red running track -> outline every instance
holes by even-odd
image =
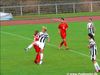
[[[7,25],[5,26],[14,25],[20,25],[31,24],[35,25],[36,24],[44,24],[58,22],[53,20],[54,19],[39,19],[37,20],[18,20],[4,21],[0,21],[0,25],[3,26]],[[85,16],[87,17],[76,17],[70,18],[66,18],[64,19],[68,22],[80,22],[83,21],[81,22],[85,21],[89,21],[87,20],[91,17],[87,16],[89,17]],[[94,19],[92,20],[100,20],[100,16],[90,16]]]

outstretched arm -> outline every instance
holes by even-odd
[[[48,42],[50,42],[50,38],[48,38]]]

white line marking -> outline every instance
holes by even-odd
[[[25,39],[26,41],[26,39],[29,40],[33,40],[33,39],[20,35],[19,35],[12,33],[1,31],[1,33],[7,34],[13,36],[14,36]],[[70,51],[77,54],[90,58],[90,56],[82,53],[75,50],[71,50],[73,49],[69,50]],[[49,43],[46,45],[52,46],[50,47],[59,48],[57,46]],[[97,61],[100,61],[98,58]]]
[[[12,33],[1,31],[1,33],[2,33],[14,36],[25,39],[29,40],[33,40],[29,38],[21,35],[19,35]]]

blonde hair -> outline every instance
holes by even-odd
[[[43,26],[42,28],[46,30],[47,32],[47,27]]]

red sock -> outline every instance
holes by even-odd
[[[60,48],[64,43],[64,42],[63,40],[60,44]]]
[[[40,56],[39,52],[36,56],[35,62],[36,64],[40,62]]]
[[[64,46],[66,47],[67,46],[67,42],[65,40],[64,42]]]
[[[34,44],[34,48],[37,53],[41,51],[40,50],[39,46],[35,45]]]

